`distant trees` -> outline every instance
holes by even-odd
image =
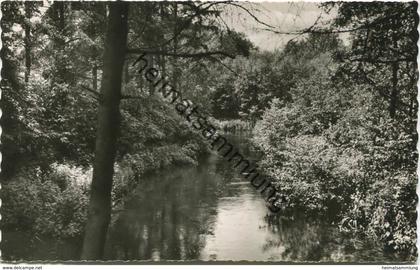
[[[276,98],[285,102],[289,102],[292,100],[291,91],[298,81],[308,78],[315,72],[319,65],[327,65],[335,55],[343,49],[342,41],[334,34],[327,35],[311,34],[307,38],[289,42],[282,51],[272,52],[265,52],[253,51],[249,59],[239,58],[230,61],[229,65],[232,70],[224,71],[213,93],[213,116],[223,118],[240,118],[254,122],[258,120],[269,106],[270,101]]]

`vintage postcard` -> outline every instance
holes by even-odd
[[[301,2],[189,1],[106,2],[97,1],[2,1],[1,6],[1,202],[1,261],[11,265],[17,263],[82,263],[91,262],[134,264],[381,264],[383,269],[396,269],[386,265],[415,264],[417,260],[417,166],[418,62],[418,2]]]

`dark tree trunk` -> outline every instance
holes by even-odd
[[[395,118],[396,111],[398,102],[398,96],[399,92],[398,85],[398,77],[399,63],[396,61],[392,63],[392,88],[390,98],[389,112],[391,118]],[[398,51],[398,38],[397,33],[395,30],[392,34],[393,48],[396,51]],[[394,19],[394,24],[397,25],[396,21]],[[398,54],[394,57],[398,58]]]
[[[58,39],[58,46],[60,51],[65,52],[65,42],[66,30],[65,13],[66,3],[62,2],[58,2],[60,3],[57,3],[58,9],[57,11],[58,15],[58,24],[60,35]],[[58,59],[58,81],[59,83],[68,82],[68,72],[66,66],[66,64],[63,59]]]
[[[66,17],[67,3],[62,1],[55,1],[51,7],[51,16],[55,30],[60,34],[53,35],[54,48],[61,53],[54,54],[54,60],[55,70],[52,75],[51,86],[50,84],[51,91],[55,84],[66,83],[71,83],[70,79],[71,77],[66,67],[66,62],[64,58],[66,47],[65,38],[67,36],[66,25]]]
[[[396,113],[396,109],[398,100],[398,71],[399,67],[398,62],[394,62],[392,65],[392,87],[390,99],[389,111],[391,118],[394,118]]]
[[[173,41],[173,52],[175,55],[178,51],[178,39],[177,35],[178,29],[177,25],[178,9],[178,5],[175,1],[173,4],[173,18],[174,22],[173,31],[174,40]],[[172,60],[173,67],[172,74],[172,84],[177,90],[179,87],[178,83],[179,84],[181,73],[178,67],[178,62],[175,56]]]
[[[166,60],[164,55],[161,55],[160,58],[160,65],[162,72],[162,77],[165,78],[166,76],[166,65],[165,60]],[[166,16],[165,11],[166,4],[165,6],[165,4],[161,2],[160,5],[160,12],[161,20],[164,21]],[[164,43],[165,41],[165,36],[166,35],[162,34],[161,39],[162,41],[160,42]],[[160,47],[162,51],[166,51],[166,46],[164,45]]]
[[[127,62],[124,66],[124,83],[127,84],[129,83],[131,78],[130,79],[129,69],[129,65],[128,60]]]
[[[97,83],[97,73],[98,69],[96,64],[95,64],[92,69],[92,84],[93,90],[97,91],[98,88]]]
[[[149,60],[148,60],[150,64],[150,66],[154,67],[155,65],[155,57],[153,55],[149,55]],[[154,93],[155,88],[154,88],[153,84],[149,84],[149,94],[151,97]]]
[[[29,2],[24,2],[25,8],[25,20],[24,24],[25,36],[24,40],[25,56],[25,83],[28,84],[31,71],[31,29],[30,20],[32,16],[31,7]]]
[[[161,58],[161,63],[162,77],[165,78],[166,78],[166,61],[165,56],[162,55]]]
[[[84,260],[97,260],[102,258],[106,236],[110,218],[111,202],[111,192],[114,169],[114,163],[116,152],[116,146],[119,127],[119,107],[121,92],[122,72],[126,47],[127,37],[127,31],[128,3],[117,2],[109,4],[110,8],[105,46],[103,66],[103,76],[101,86],[101,96],[98,117],[98,125],[96,138],[95,159],[93,169],[88,219],[86,227],[81,258]]]

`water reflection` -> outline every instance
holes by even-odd
[[[205,160],[197,167],[168,169],[161,172],[142,176],[142,181],[126,202],[122,211],[113,214],[113,220],[109,230],[105,253],[105,260],[197,260],[206,261],[219,260],[248,261],[319,262],[401,262],[402,259],[385,254],[381,246],[360,237],[340,233],[336,226],[327,225],[322,219],[313,219],[297,214],[291,219],[272,215],[267,208],[261,195],[247,182],[234,172],[230,164],[214,155]],[[1,246],[7,253],[3,254],[4,259],[10,260],[22,258],[29,260],[79,260],[82,239],[61,242],[56,239],[39,239],[30,243],[25,242],[31,237],[18,233],[8,232],[3,235]],[[246,141],[231,140],[232,144],[241,146],[244,155],[248,158],[254,155],[246,146]],[[26,243],[23,249],[21,243]]]
[[[171,170],[165,173],[156,174],[146,179],[138,188],[134,195],[128,202],[124,210],[111,228],[106,254],[109,259],[138,260],[174,260],[197,259],[205,243],[205,235],[212,234],[218,193],[222,180],[219,176],[209,173],[210,167],[201,166],[197,168]]]
[[[161,173],[143,177],[144,181],[138,188],[110,229],[109,238],[106,250],[107,259],[130,260],[229,260],[238,261],[242,260],[255,261],[348,261],[357,262],[390,261],[379,246],[339,232],[336,227],[325,224],[318,219],[312,220],[296,215],[294,220],[273,216],[266,207],[263,198],[253,189],[251,185],[235,173],[229,164],[215,156],[211,157],[196,168],[175,168]]]
[[[78,260],[80,257],[80,251],[82,247],[82,239],[79,238],[62,240],[52,237],[45,237],[39,238],[28,232],[12,231],[2,231],[2,237],[0,245],[2,253],[2,260],[7,261],[22,261],[48,260],[52,261],[57,260]]]

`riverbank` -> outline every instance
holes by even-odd
[[[130,193],[113,213],[113,220],[109,230],[105,252],[105,260],[150,260],[154,261],[173,260],[207,261],[216,260],[238,260],[290,262],[359,262],[402,262],[402,259],[384,251],[379,244],[355,234],[343,232],[336,226],[319,217],[310,217],[300,214],[289,217],[272,214],[267,208],[259,193],[216,154],[212,154],[198,159],[196,164],[189,164],[182,167],[171,165],[165,168],[144,173],[140,179],[140,184],[132,188]],[[31,242],[31,248],[23,250],[18,248],[17,234],[25,236],[17,232],[12,234],[5,232],[2,245],[9,245],[3,254],[4,259],[61,260],[77,260],[80,252],[81,239],[68,239],[61,242],[54,238],[37,239]],[[250,156],[257,158],[258,154],[254,153],[247,137],[233,136],[228,138]],[[12,254],[10,245],[15,245],[16,253]],[[123,167],[119,167],[116,175],[120,175]]]
[[[53,164],[48,173],[42,173],[35,167],[22,172],[2,185],[3,212],[2,227],[3,240],[1,244],[2,256],[3,260],[17,260],[21,259],[30,260],[77,260],[81,246],[87,214],[87,206],[92,170],[67,164]],[[181,145],[177,144],[170,144],[157,147],[146,148],[141,154],[127,155],[116,164],[112,194],[113,220],[117,212],[124,208],[126,200],[130,197],[133,190],[143,183],[142,178],[146,175],[173,166],[182,167],[196,167],[202,157],[209,154],[205,144],[191,138]],[[21,249],[21,238],[15,235],[24,235],[31,248]],[[49,203],[43,203],[45,199]]]
[[[119,213],[109,233],[106,249],[106,260],[149,260],[153,261],[176,260],[201,261],[214,260],[222,261],[237,260],[293,262],[297,261],[318,262],[354,262],[361,261],[372,262],[403,261],[385,252],[378,243],[364,239],[355,234],[341,232],[338,227],[325,222],[323,218],[298,215],[289,218],[271,214],[258,192],[217,155],[212,154],[197,166],[182,168],[171,167],[166,170],[148,174],[143,180],[142,186],[134,190],[133,195]],[[231,139],[237,146],[249,148],[248,141]]]

